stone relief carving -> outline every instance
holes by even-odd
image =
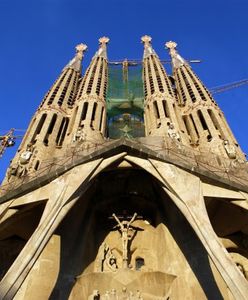
[[[24,151],[21,154],[18,163],[12,164],[9,169],[8,172],[8,179],[12,176],[22,177],[23,176],[27,173],[27,169],[26,166],[29,162],[33,153],[34,149],[32,144],[30,143],[29,143]]]
[[[135,291],[128,291],[126,287],[123,287],[121,291],[117,291],[116,289],[107,290],[104,292],[100,294],[98,290],[94,290],[92,294],[88,297],[88,300],[143,300],[143,298],[140,291],[138,290],[134,292]]]
[[[103,242],[105,243],[102,243],[98,251],[97,260],[97,264],[96,271],[99,272],[111,271],[113,272],[117,270],[118,269],[117,260],[115,256],[107,243]]]
[[[100,295],[98,290],[93,290],[93,292],[88,298],[88,300],[100,300]]]
[[[86,140],[86,136],[87,136],[83,129],[84,128],[79,127],[73,137],[73,142],[80,141],[84,141]]]

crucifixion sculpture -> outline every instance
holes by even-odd
[[[131,231],[130,225],[133,223],[137,216],[137,212],[136,214],[135,212],[130,221],[125,220],[121,221],[120,220],[114,213],[112,214],[113,218],[117,221],[121,234],[122,242],[123,253],[122,256],[123,264],[123,268],[128,268],[128,251],[129,241],[133,238],[133,234],[131,234],[132,229]]]

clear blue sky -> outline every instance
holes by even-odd
[[[89,0],[0,0],[0,28],[1,32],[0,63],[1,67],[0,78],[1,85],[0,92],[1,109],[0,124],[0,134],[13,127],[22,129],[26,129],[32,116],[45,94],[60,72],[63,67],[74,54],[74,46],[81,42],[86,43],[89,49],[84,60],[84,70],[98,46],[98,38],[103,35],[109,36],[111,40],[108,49],[109,60],[127,58],[141,59],[143,51],[139,38],[146,33],[153,37],[153,46],[160,58],[168,60],[168,53],[164,49],[164,43],[169,40],[175,40],[178,44],[178,50],[183,57],[202,59],[202,64],[192,66],[207,87],[212,87],[242,79],[248,77],[248,0],[208,0],[203,1],[191,0],[174,1],[160,0]],[[248,109],[248,85],[216,95],[215,99],[223,110],[234,133],[244,152],[248,153],[247,133],[248,129],[247,119]],[[3,176],[8,165],[16,150],[8,148],[0,162],[0,181]]]

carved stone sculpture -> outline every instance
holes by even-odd
[[[231,144],[228,140],[225,140],[224,143],[224,147],[229,157],[230,158],[235,159],[236,157],[236,151],[235,146]]]
[[[130,221],[123,220],[122,223],[119,219],[115,214],[112,214],[112,215],[115,219],[117,222],[121,233],[122,243],[123,252],[122,256],[123,262],[123,268],[128,268],[128,244],[131,239],[133,235],[131,234],[130,233],[130,226],[131,224],[135,219],[137,215],[137,213],[134,213],[134,214]]]
[[[92,296],[91,294],[88,298],[88,300],[100,300],[100,295],[98,290],[93,290]]]
[[[173,123],[169,123],[168,126],[168,133],[169,137],[175,140],[181,141],[180,140],[180,136],[178,132],[176,130]]]
[[[116,271],[118,268],[117,264],[117,260],[115,256],[112,252],[108,244],[104,242],[103,242],[99,248],[97,258],[98,256],[96,270],[97,272],[112,271]]]

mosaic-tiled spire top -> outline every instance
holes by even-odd
[[[170,41],[165,44],[165,45],[169,51],[170,55],[172,59],[172,64],[173,68],[177,68],[186,64],[188,63],[178,54],[176,49],[177,45],[178,44],[172,41]]]
[[[102,57],[107,60],[107,45],[110,39],[109,38],[104,36],[104,37],[99,38],[99,48],[96,53],[94,57],[93,58],[93,59],[97,57]]]
[[[146,35],[142,37],[141,40],[144,45],[144,50],[143,59],[144,59],[150,56],[151,55],[157,55],[156,53],[152,47],[151,42],[152,38],[150,36]]]
[[[79,44],[75,47],[76,51],[76,53],[73,59],[65,66],[64,70],[69,68],[73,69],[78,72],[81,72],[81,65],[84,54],[84,53],[87,49],[87,47],[86,45],[81,43],[82,44]]]

